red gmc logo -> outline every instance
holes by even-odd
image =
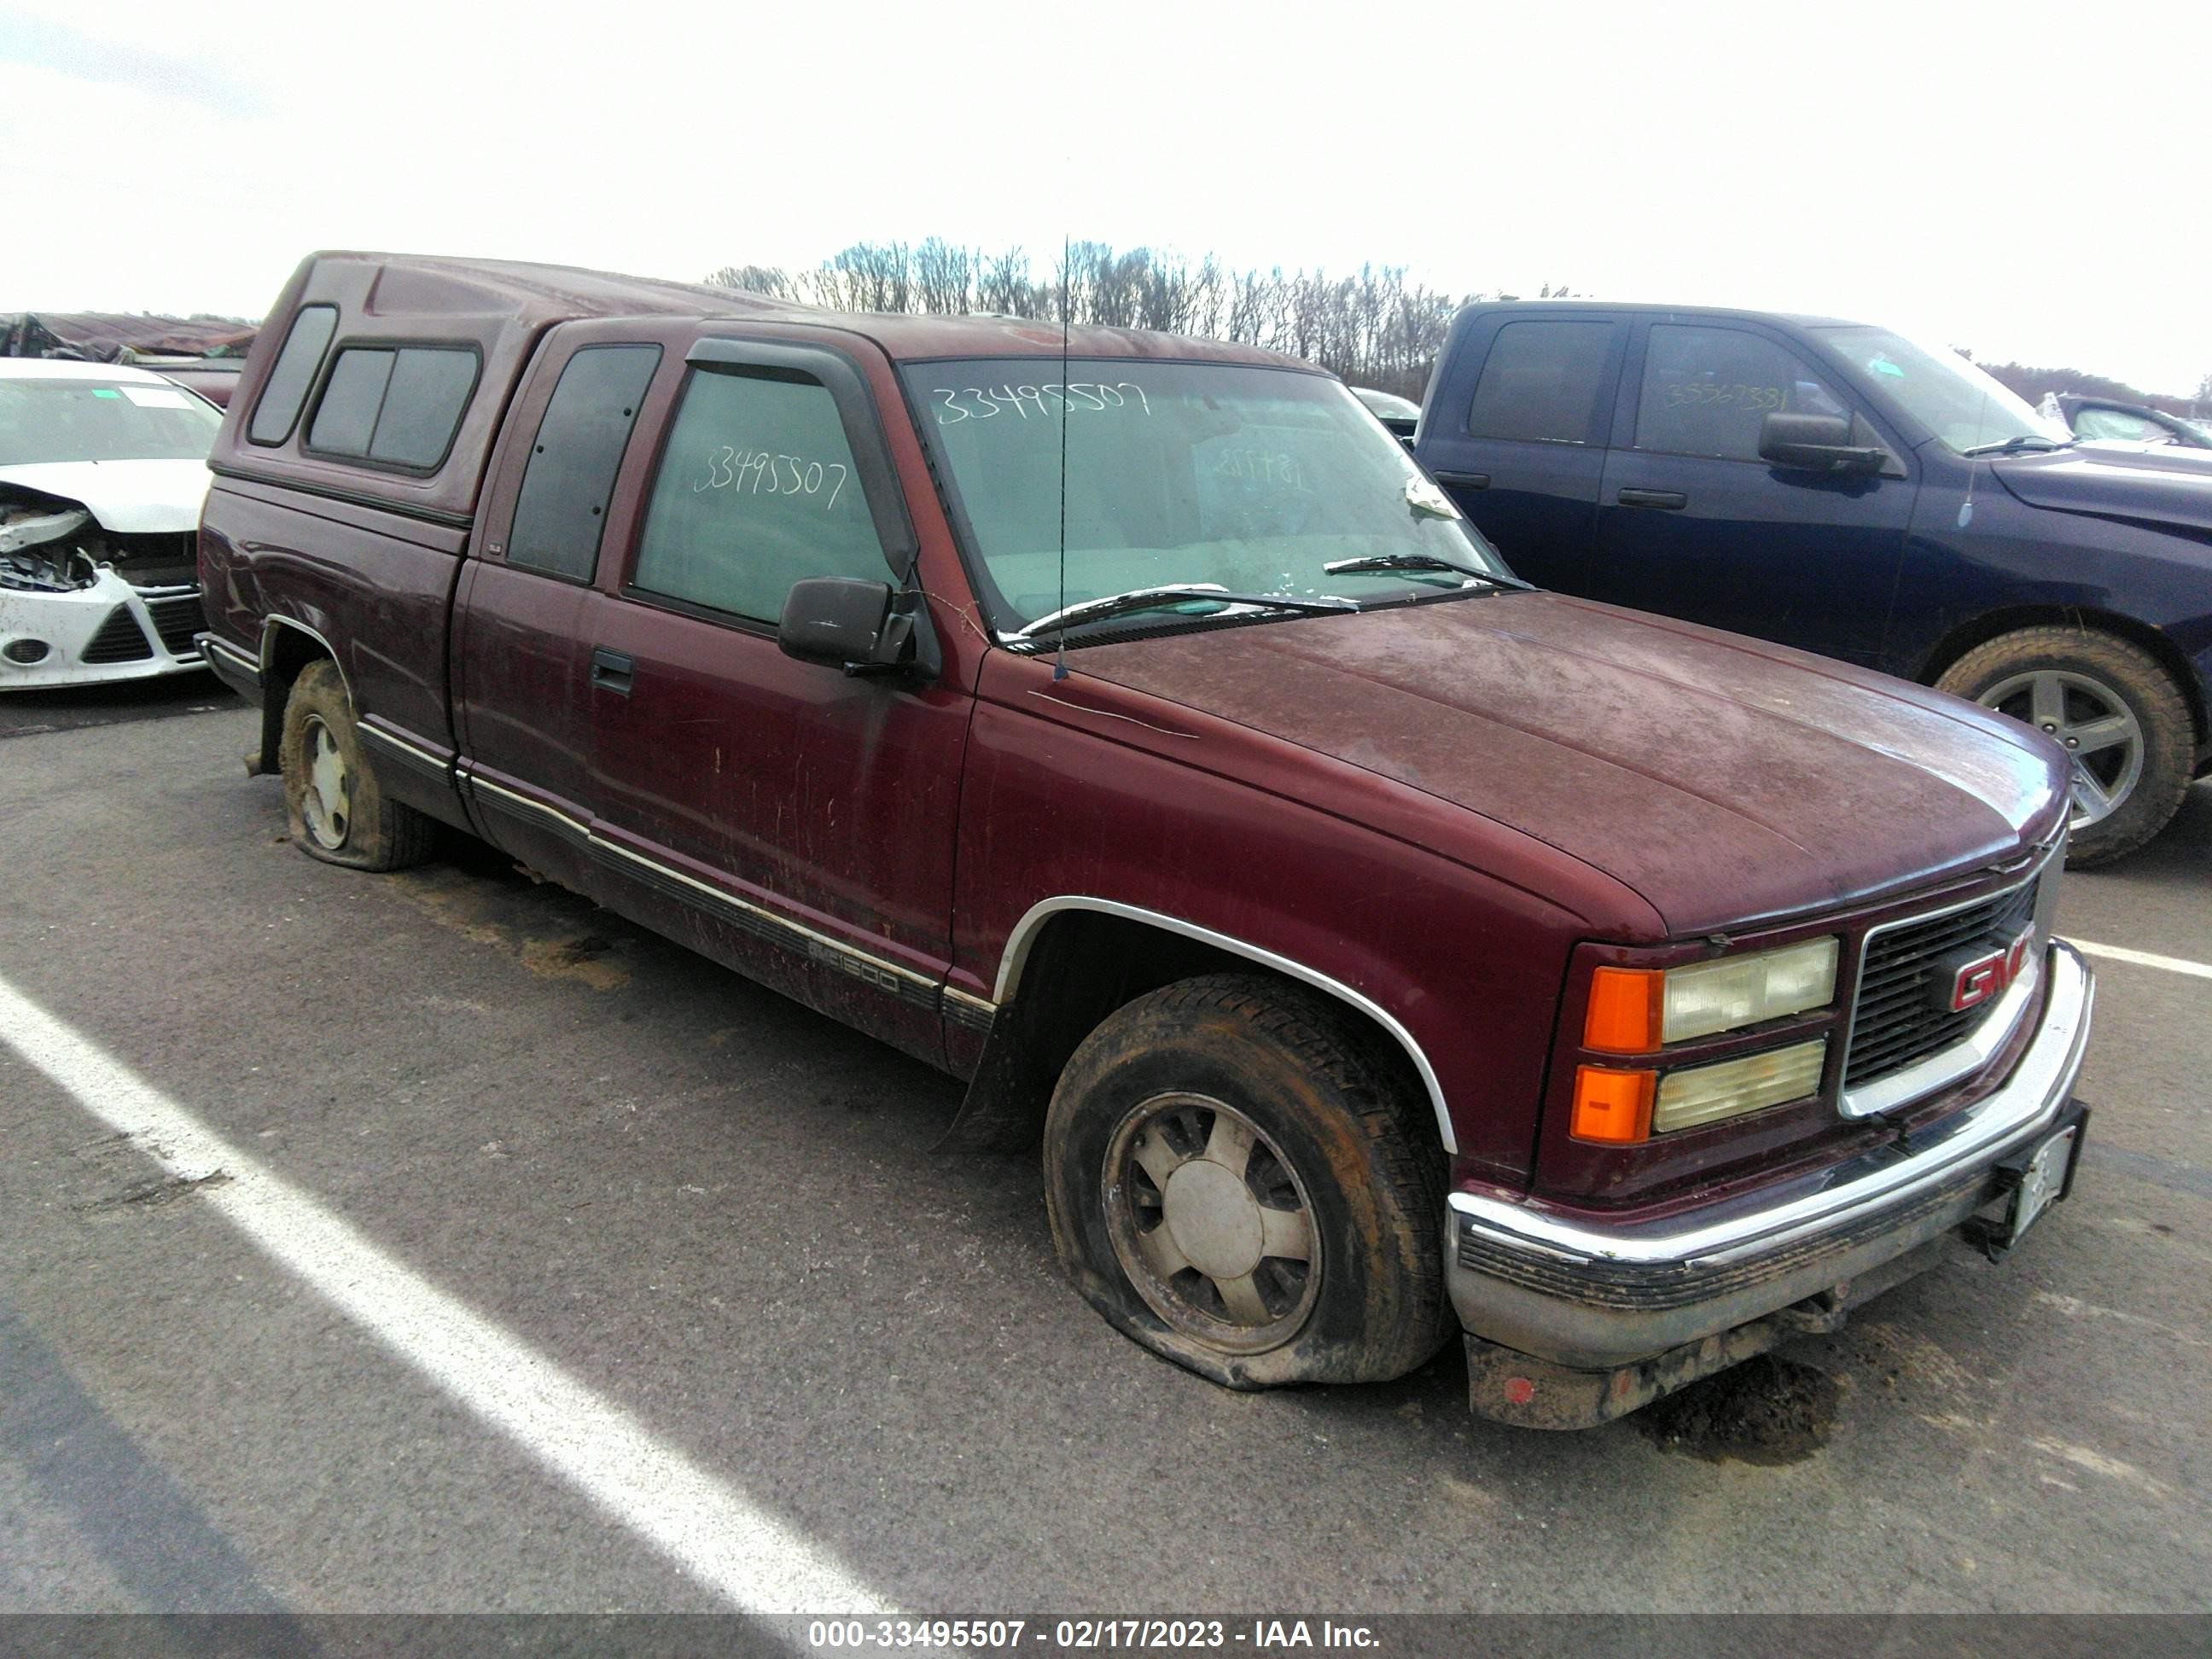
[[[1942,965],[1948,972],[1948,980],[1940,977],[1936,985],[1946,1008],[1952,1012],[1966,1012],[1996,999],[2026,970],[2031,960],[2035,931],[2032,926],[2003,949],[1972,955],[1961,961],[1956,954],[1946,958]]]

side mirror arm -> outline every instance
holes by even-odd
[[[918,589],[909,588],[896,595],[869,658],[843,664],[842,672],[849,678],[904,678],[925,682],[935,679],[942,672],[942,656]]]

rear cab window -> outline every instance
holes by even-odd
[[[520,490],[504,555],[509,564],[580,582],[594,579],[611,500],[643,398],[663,356],[659,345],[619,343],[582,347],[564,364],[535,435]]]
[[[1601,319],[1534,319],[1507,322],[1499,327],[1486,354],[1468,412],[1468,433],[1472,437],[1577,444],[1595,443],[1612,382],[1611,364],[1617,324]]]

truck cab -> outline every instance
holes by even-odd
[[[1814,1327],[1931,1261],[1956,1232],[2007,1249],[2061,1196],[2086,1130],[2072,1091],[2089,1024],[2092,978],[2051,927],[2065,836],[2064,752],[2045,737],[1951,698],[1762,643],[1529,588],[1339,380],[1288,358],[1214,342],[1000,319],[839,315],[728,290],[507,263],[328,252],[303,264],[257,343],[217,441],[200,550],[209,662],[264,711],[255,769],[280,776],[294,843],[328,865],[393,872],[465,832],[636,922],[968,1082],[948,1146],[1036,1149],[1056,1250],[1079,1293],[1133,1341],[1231,1388],[1395,1377],[1462,1334],[1476,1409],[1537,1427],[1594,1424]]]

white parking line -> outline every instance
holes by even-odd
[[[337,1216],[210,1131],[189,1112],[0,979],[0,1039],[111,1128],[130,1136],[172,1176],[193,1181],[220,1172],[228,1179],[200,1188],[201,1198],[458,1403],[504,1434],[692,1576],[747,1612],[887,1611],[887,1604],[820,1549],[662,1442],[629,1415],[534,1350],[385,1253]]]
[[[2212,965],[2197,962],[2069,938],[2067,941],[2081,951],[2091,956],[2153,968],[2188,976],[2212,979]]]

